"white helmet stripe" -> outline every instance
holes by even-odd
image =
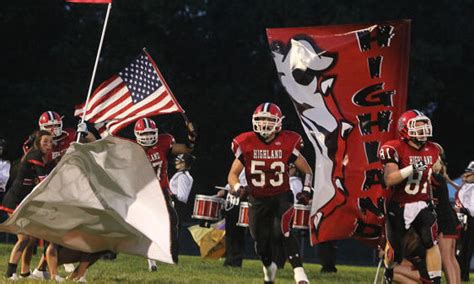
[[[54,117],[53,113],[51,112],[53,111],[47,111],[49,118],[51,121],[55,120]]]
[[[425,115],[421,112],[417,110],[414,110],[415,113],[419,116],[423,116]]]
[[[265,103],[262,111],[264,112],[268,112],[268,111],[270,104],[271,103],[266,102],[268,103]]]
[[[145,129],[146,129],[150,128],[149,124],[148,119],[145,118],[143,119],[145,123]]]

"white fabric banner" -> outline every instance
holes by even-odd
[[[7,221],[0,225],[0,231],[15,233],[22,233],[50,241],[69,248],[87,252],[96,252],[106,250],[138,255],[172,264],[170,219],[165,199],[155,174],[141,146],[131,141],[110,136],[95,142],[86,144],[73,143],[51,174],[27,196]]]

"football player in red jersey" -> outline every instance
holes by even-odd
[[[232,148],[235,158],[228,175],[228,182],[231,188],[230,193],[234,195],[241,196],[248,193],[249,211],[249,225],[251,234],[255,242],[255,249],[263,264],[264,278],[265,283],[274,283],[277,268],[272,253],[272,239],[282,238],[287,257],[294,270],[294,275],[296,283],[305,283],[309,282],[302,265],[298,242],[291,233],[289,224],[293,210],[294,198],[290,188],[288,170],[291,162],[304,174],[304,190],[297,196],[300,203],[307,204],[311,196],[313,176],[311,168],[299,150],[302,145],[302,139],[300,135],[292,131],[282,130],[282,124],[283,116],[278,106],[272,103],[263,103],[257,107],[252,117],[253,131],[240,134],[232,141]],[[239,174],[244,168],[248,187],[243,187],[239,182]]]
[[[390,283],[392,272],[390,268],[393,262],[400,263],[403,257],[400,243],[408,229],[414,228],[426,250],[426,259],[428,275],[421,275],[425,282],[432,283],[441,283],[441,260],[439,248],[437,242],[437,223],[433,205],[430,180],[434,165],[440,157],[439,148],[427,139],[432,136],[432,127],[430,119],[421,112],[416,110],[409,110],[402,114],[398,122],[398,131],[401,139],[387,141],[380,149],[379,155],[384,167],[384,179],[386,186],[392,188],[392,195],[387,207],[387,231],[386,262],[386,280]],[[394,259],[388,259],[391,255]]]
[[[171,202],[171,192],[169,186],[169,181],[167,171],[167,162],[169,154],[175,155],[191,153],[194,149],[196,138],[196,133],[191,122],[187,123],[188,131],[188,140],[186,144],[176,143],[174,137],[169,134],[159,134],[156,124],[152,119],[146,118],[141,118],[135,123],[134,132],[136,138],[136,142],[143,147],[149,160],[158,178],[165,197],[167,201],[168,210],[171,217],[172,229],[172,235],[174,239],[172,241],[172,253],[173,259],[176,263],[178,260],[178,215]],[[148,260],[149,270],[152,271],[157,271],[156,263],[152,260]]]
[[[53,146],[48,158],[52,166],[58,163],[69,147],[71,143],[75,142],[76,138],[76,131],[71,128],[63,128],[63,124],[62,117],[57,113],[53,111],[46,111],[41,114],[38,121],[39,129],[50,132],[53,138]],[[48,264],[53,280],[57,275],[57,246],[53,244],[49,244],[45,253],[47,258],[49,259]],[[47,278],[49,277],[46,272],[46,262],[43,255],[37,268],[33,271],[32,276],[41,279]],[[90,142],[95,140],[95,138],[92,134],[87,132],[87,128],[85,123],[80,123],[77,128],[77,132],[83,134],[83,138],[81,138],[81,142]],[[30,140],[36,136],[33,134],[23,143],[23,150],[26,155],[31,146],[32,140]],[[25,251],[21,264],[25,263],[24,259],[28,260],[31,259],[32,247],[30,246]],[[29,272],[29,266],[25,266],[24,269],[22,264],[22,273],[26,271]]]
[[[53,136],[53,150],[50,158],[53,160],[59,161],[59,160],[69,147],[70,144],[75,141],[76,137],[76,131],[71,128],[63,128],[62,117],[57,113],[53,111],[47,111],[42,113],[38,120],[39,130],[45,130],[51,132]],[[92,134],[87,132],[87,128],[85,123],[79,123],[77,132],[83,133],[85,134],[83,138],[82,142],[90,142],[95,140],[95,138]],[[35,135],[33,133],[23,144],[23,150],[25,154],[28,151],[32,144]]]

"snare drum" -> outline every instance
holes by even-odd
[[[308,229],[309,217],[310,212],[311,208],[311,205],[294,204],[294,205],[293,228],[300,229]]]
[[[249,225],[248,213],[249,207],[248,202],[240,202],[239,216],[238,221],[236,224],[238,226],[244,227],[248,227]]]
[[[221,210],[224,203],[224,199],[217,197],[202,195],[196,195],[195,198],[193,213],[192,218],[213,221],[217,221],[221,219]]]

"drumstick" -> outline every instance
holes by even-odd
[[[228,190],[228,188],[220,186],[214,186],[215,189],[224,190]]]
[[[378,266],[376,272],[375,278],[374,280],[374,284],[376,284],[378,279],[379,272],[382,264],[383,259],[381,258],[378,264]],[[382,278],[383,280],[383,277]]]

